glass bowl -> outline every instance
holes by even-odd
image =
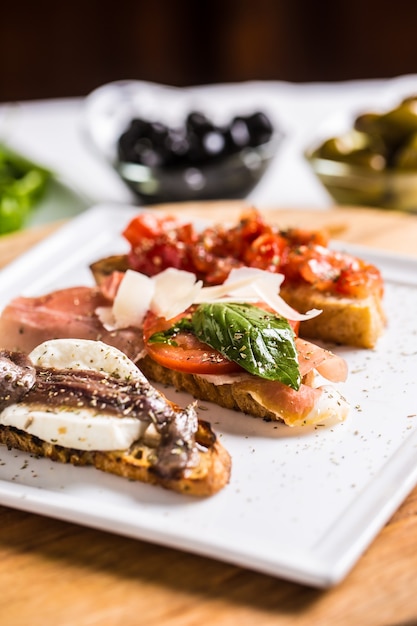
[[[322,183],[336,204],[355,206],[366,206],[412,212],[417,212],[417,172],[388,170],[380,171],[373,171],[366,168],[335,160],[322,158],[315,155],[314,150],[306,150],[305,156],[318,180]]]
[[[112,166],[141,202],[148,204],[170,202],[216,199],[243,198],[257,185],[273,160],[283,138],[283,134],[269,111],[264,111],[272,125],[272,133],[269,138],[258,145],[245,145],[233,151],[226,151],[206,160],[178,159],[168,163],[155,163],[137,162],[132,159],[121,158],[119,140],[136,118],[155,125],[162,124],[167,128],[174,130],[184,124],[191,112],[203,113],[218,129],[226,127],[234,117],[253,114],[256,110],[252,101],[247,103],[236,87],[222,101],[217,90],[180,89],[142,81],[117,81],[100,87],[87,96],[84,111],[84,128],[93,146]]]
[[[304,154],[314,173],[330,195],[338,204],[376,207],[413,212],[417,212],[417,83],[414,83],[414,90],[407,94],[386,92],[390,99],[384,102],[382,97],[355,114],[351,113],[338,114],[325,122]],[[390,86],[392,92],[395,83]]]
[[[225,156],[209,164],[151,167],[136,163],[116,160],[114,166],[122,178],[141,200],[149,204],[153,203],[216,199],[242,198],[248,195],[261,179],[275,155],[279,141],[272,139],[266,143],[256,147],[249,147],[229,156]]]

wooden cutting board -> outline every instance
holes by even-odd
[[[327,210],[321,210],[269,207],[262,209],[268,218],[284,228],[294,226],[309,228],[326,228],[332,237],[349,242],[417,256],[417,215],[388,211],[379,211],[374,209],[337,207]],[[153,207],[152,211],[176,214],[188,219],[196,216],[219,223],[229,220],[233,221],[248,204],[241,201],[228,201],[226,202],[195,202],[160,205]],[[0,237],[0,268],[63,225],[64,221],[54,223],[6,236]]]

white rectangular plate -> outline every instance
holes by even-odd
[[[231,412],[206,403],[200,403],[200,416],[211,421],[233,460],[232,481],[220,494],[204,500],[194,499],[157,488],[104,474],[94,469],[65,466],[4,448],[0,449],[0,502],[5,505],[208,556],[302,583],[320,587],[330,586],[341,580],[417,482],[417,411],[415,374],[417,363],[417,261],[346,245],[347,249],[380,266],[386,281],[385,307],[388,317],[388,327],[375,350],[335,349],[348,360],[350,372],[348,381],[340,386],[351,405],[350,415],[344,423],[329,427],[294,429]],[[117,206],[97,206],[74,219],[48,239],[0,272],[0,309],[15,295],[39,295],[56,288],[93,283],[88,264],[102,257],[127,251],[127,244],[120,234],[138,208]],[[176,401],[185,404],[191,400],[186,395],[163,390]]]

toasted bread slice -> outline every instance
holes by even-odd
[[[109,276],[115,271],[125,272],[129,269],[128,256],[126,255],[114,255],[97,260],[90,265],[90,269],[97,285],[99,285]]]
[[[300,328],[300,336],[357,347],[371,348],[375,346],[385,327],[386,319],[381,298],[378,293],[374,293],[364,298],[350,298],[321,293],[308,286],[301,285],[294,287],[283,287],[280,292],[282,296],[293,308],[302,313],[312,309],[318,309],[323,312],[318,316],[302,322]]]
[[[75,465],[92,465],[98,469],[130,479],[162,486],[181,493],[197,496],[209,496],[223,488],[229,482],[231,467],[230,455],[219,441],[208,423],[198,419],[195,405],[191,404],[184,409],[167,399],[164,394],[153,387],[133,362],[117,349],[99,341],[72,339],[56,339],[39,344],[27,357],[23,352],[0,350],[0,443],[32,454]]]
[[[194,374],[182,372],[164,367],[153,360],[148,356],[146,356],[138,362],[138,366],[149,379],[166,385],[171,386],[180,391],[185,391],[195,398],[211,402],[225,408],[240,411],[246,414],[266,419],[279,420],[277,414],[269,410],[261,404],[255,401],[245,389],[245,388],[236,383],[224,384],[215,384],[211,382],[205,377]]]
[[[54,461],[65,463],[70,463],[77,466],[93,466],[100,470],[136,481],[157,485],[187,495],[204,497],[213,495],[220,490],[229,482],[231,469],[231,459],[229,454],[218,440],[208,424],[200,420],[196,438],[199,448],[199,462],[197,466],[185,471],[183,476],[179,478],[166,478],[152,472],[152,465],[151,461],[154,451],[154,447],[144,442],[137,442],[127,451],[84,451],[67,448],[46,442],[21,430],[8,426],[0,425],[0,443],[6,445],[9,449],[14,448],[36,456],[49,458]]]
[[[323,312],[318,316],[302,322],[300,326],[300,335],[306,337],[322,341],[362,348],[371,348],[375,346],[385,327],[386,319],[380,294],[376,291],[363,298],[351,298],[324,293],[315,289],[310,285],[294,285],[290,284],[282,286],[280,294],[288,304],[301,313],[317,308]],[[128,268],[128,260],[126,255],[115,255],[94,262],[90,267],[97,285],[102,284],[105,279],[115,271],[125,272]]]
[[[349,412],[349,405],[335,387],[326,385],[313,389],[314,379],[313,373],[307,376],[303,388],[296,393],[284,385],[277,385],[270,381],[260,381],[250,375],[244,375],[235,380],[231,377],[213,377],[182,372],[166,368],[146,355],[138,364],[141,369],[150,380],[172,386],[181,391],[185,391],[196,398],[214,403],[219,406],[269,421],[285,422],[286,426],[298,426],[313,425],[317,423],[343,421]]]

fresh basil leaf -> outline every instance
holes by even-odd
[[[277,380],[296,390],[300,388],[301,380],[298,362],[298,356],[292,328],[286,319],[277,316],[252,305],[235,303],[211,303],[199,305],[192,317],[192,323],[196,336],[202,341],[218,351],[229,359],[237,363],[248,372],[269,380]]]
[[[190,319],[186,317],[187,318],[182,318],[172,326],[166,330],[157,332],[150,336],[148,340],[149,343],[161,343],[169,345],[176,346],[175,337],[178,333],[182,331],[186,331],[193,332],[193,327]]]

